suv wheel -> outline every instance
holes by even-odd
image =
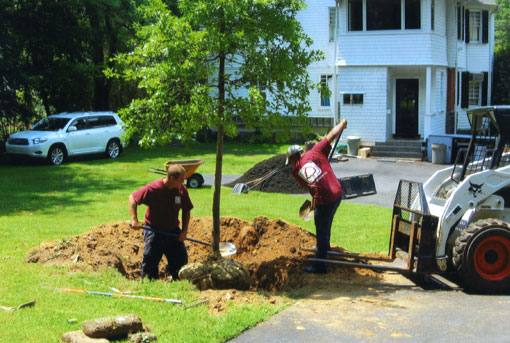
[[[47,158],[49,163],[55,165],[59,165],[63,163],[65,159],[65,152],[64,148],[58,145],[54,146],[52,146],[48,152]]]
[[[106,157],[113,159],[117,158],[120,154],[120,145],[118,141],[116,140],[110,140],[107,145],[105,153],[106,152]]]

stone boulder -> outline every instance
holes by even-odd
[[[250,273],[244,266],[237,262],[226,258],[219,257],[215,259],[212,258],[203,262],[197,262],[186,265],[179,271],[179,278],[188,280],[197,286],[200,290],[213,289],[232,289],[245,290],[249,288],[250,284]]]
[[[135,333],[143,330],[143,325],[141,320],[136,314],[125,314],[120,316],[100,318],[84,321],[82,325],[82,330],[88,337],[95,338],[112,338],[122,336],[126,336],[130,333]]]

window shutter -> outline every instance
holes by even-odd
[[[453,68],[448,68],[447,77],[447,106],[446,111],[449,112],[454,110],[455,102],[455,69]]]
[[[461,108],[468,108],[469,102],[469,72],[462,72],[462,78],[461,82],[462,86],[461,92]]]
[[[484,43],[488,43],[488,27],[489,29],[488,21],[489,15],[488,17],[488,12],[487,10],[483,10],[482,13],[482,42]]]
[[[462,40],[462,30],[461,21],[462,23],[461,7],[459,4],[457,7],[457,38],[458,40]]]
[[[487,106],[488,102],[488,72],[484,72],[484,79],[482,85],[482,94],[481,105],[483,106]]]
[[[470,12],[469,10],[465,10],[465,42],[468,43],[469,43],[470,39],[469,22],[470,18]]]

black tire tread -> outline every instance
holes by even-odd
[[[457,273],[462,276],[464,273],[464,271],[469,268],[462,265],[465,263],[466,259],[464,255],[473,237],[481,231],[489,227],[496,226],[505,229],[510,232],[510,224],[504,221],[494,218],[484,218],[486,219],[481,219],[468,225],[461,233],[459,237],[456,238],[454,247],[452,250],[452,260],[453,264],[456,269]]]

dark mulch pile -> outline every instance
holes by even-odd
[[[285,166],[286,155],[282,154],[283,155],[277,155],[271,158],[258,163],[243,175],[231,183],[226,184],[227,187],[234,187],[235,184],[240,183],[248,183],[249,188],[254,183],[254,181],[265,175],[273,170],[278,169],[278,172],[268,180],[252,188],[252,190],[275,193],[296,194],[306,194],[309,192],[297,184],[291,174],[291,166]]]

